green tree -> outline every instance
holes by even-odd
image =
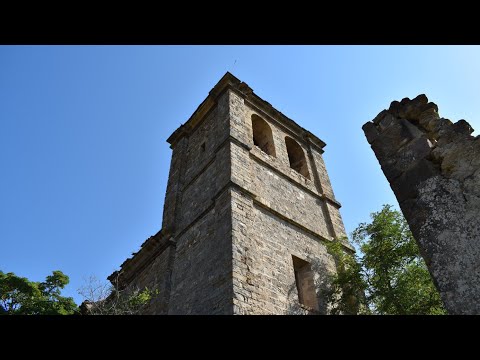
[[[61,296],[61,291],[69,282],[69,277],[60,271],[53,271],[52,275],[47,276],[45,282],[33,282],[24,277],[20,277],[12,273],[4,273],[0,270],[0,315],[68,315],[78,313],[78,308],[72,297],[65,297]]]
[[[337,272],[332,278],[328,299],[333,313],[390,314],[446,314],[438,292],[433,283],[425,263],[421,256],[417,245],[402,214],[394,209],[389,205],[384,205],[380,211],[371,214],[372,221],[368,223],[361,223],[352,233],[353,240],[361,250],[359,255],[347,253],[342,249],[338,241],[329,246],[329,252],[333,255],[336,262]]]
[[[341,241],[337,240],[327,244],[327,250],[334,257],[336,268],[336,274],[328,276],[326,280],[320,280],[319,286],[321,291],[327,300],[327,305],[330,309],[330,313],[335,315],[342,314],[367,314],[371,313],[364,294],[367,288],[367,284],[362,275],[362,265],[358,258],[354,253],[345,251]]]

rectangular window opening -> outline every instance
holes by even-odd
[[[314,276],[310,263],[297,257],[292,255],[295,277],[296,286],[298,294],[299,302],[303,305],[312,309],[319,310],[314,281]]]

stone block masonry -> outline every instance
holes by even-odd
[[[341,205],[335,198],[322,155],[325,143],[284,115],[256,95],[248,85],[227,72],[186,123],[178,128],[168,139],[173,151],[165,200],[162,229],[146,241],[135,255],[123,263],[120,270],[108,277],[124,288],[158,288],[160,293],[144,312],[148,314],[322,314],[329,312],[315,285],[318,279],[335,270],[333,258],[326,251],[325,243],[346,235],[339,209]],[[354,251],[346,239],[344,245],[346,251]]]
[[[453,123],[449,119],[440,118],[437,105],[429,101],[425,95],[420,95],[412,100],[405,98],[401,102],[393,101],[388,110],[381,111],[374,120],[363,125],[364,132],[398,201],[404,215],[417,242],[447,310],[450,314],[480,314],[480,136],[474,137],[472,128],[464,119]]]

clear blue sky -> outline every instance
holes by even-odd
[[[440,115],[452,120],[465,119],[480,133],[480,47],[474,46],[0,46],[0,269],[39,281],[58,268],[70,276],[71,282],[64,293],[82,302],[77,290],[91,274],[104,280],[150,236],[161,228],[163,204],[171,153],[165,140],[180,124],[185,122],[227,70],[250,85],[258,95],[327,143],[324,156],[336,196],[343,206],[341,211],[348,233],[387,202],[399,206],[360,127],[392,102],[423,93],[439,106]]]

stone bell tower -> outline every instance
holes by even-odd
[[[159,294],[145,312],[152,314],[251,314],[326,313],[325,305],[316,287],[317,280],[328,271],[334,271],[333,259],[327,254],[325,243],[346,234],[339,211],[340,203],[335,199],[322,156],[325,143],[284,115],[256,95],[249,86],[227,72],[215,86],[186,123],[182,125],[167,139],[173,150],[164,208],[162,229],[155,235],[146,240],[138,252],[122,264],[121,269],[108,277],[112,281],[118,281],[119,286],[156,287]],[[348,242],[344,242],[345,248],[354,250]]]

